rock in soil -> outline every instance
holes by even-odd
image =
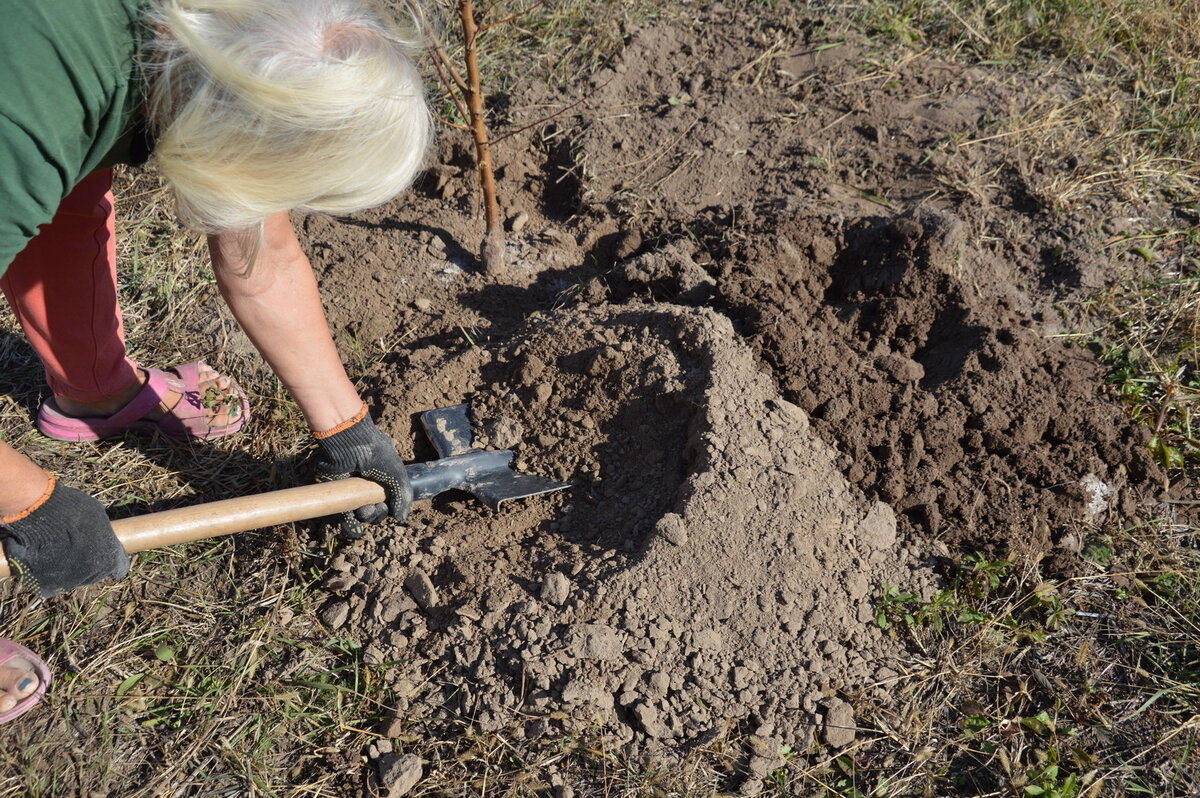
[[[327,603],[319,612],[319,617],[323,624],[329,628],[335,630],[340,629],[345,623],[349,615],[350,607],[346,601],[334,600]]]
[[[569,598],[570,588],[570,581],[561,573],[556,571],[546,575],[542,583],[541,596],[543,600],[555,605],[561,605]]]
[[[842,748],[852,744],[856,737],[855,720],[852,707],[846,702],[838,698],[831,698],[824,702],[824,718],[821,731],[824,742],[832,748]]]
[[[423,761],[415,754],[399,755],[388,753],[380,756],[377,761],[377,766],[381,785],[388,789],[388,798],[397,798],[408,794],[421,778],[423,774]]]
[[[419,606],[424,610],[428,610],[439,605],[439,595],[428,574],[419,568],[413,570],[409,575],[404,584]]]

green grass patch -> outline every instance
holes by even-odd
[[[868,29],[905,41],[953,48],[984,64],[1007,63],[1022,66],[1044,62],[1048,58],[1070,60],[1084,68],[1114,78],[1136,99],[1137,116],[1127,120],[1130,131],[1181,158],[1194,160],[1200,151],[1200,3],[1193,0],[905,0],[901,2],[866,2],[861,18]]]

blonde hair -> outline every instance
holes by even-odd
[[[277,211],[296,209],[343,214],[387,202],[405,189],[420,171],[431,137],[431,121],[419,72],[412,58],[416,45],[378,10],[358,0],[153,0],[147,18],[156,31],[148,53],[147,113],[155,138],[154,162],[175,192],[180,220],[190,227],[208,233],[236,230],[261,231],[262,220]]]

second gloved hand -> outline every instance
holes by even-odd
[[[114,533],[104,508],[95,498],[58,482],[50,474],[47,492],[41,501],[16,516],[0,519],[0,538],[12,571],[44,598],[108,578],[121,578],[128,574],[130,559]]]
[[[408,515],[413,495],[406,468],[390,439],[375,426],[364,407],[360,418],[328,432],[314,434],[319,450],[315,463],[318,481],[329,481],[357,476],[376,482],[384,488],[387,499],[385,504],[368,505],[343,514],[341,521],[341,533],[348,538],[362,538],[361,523],[376,523],[389,515],[402,523]]]

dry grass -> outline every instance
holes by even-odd
[[[1081,75],[1111,81],[1127,92],[1132,102],[1124,127],[1127,137],[1145,142],[1149,149],[1170,153],[1184,162],[1195,162],[1200,154],[1200,107],[1194,93],[1200,82],[1200,4],[1193,0],[1154,0],[1134,3],[1123,0],[954,0],[950,2],[909,1],[897,3],[864,3],[872,27],[908,41],[925,42],[964,53],[977,62],[1041,68],[1048,57],[1063,60],[1065,67]]]
[[[559,783],[586,784],[577,795],[709,795],[735,770],[744,745],[735,728],[676,765],[627,760],[600,728],[569,738],[528,743],[508,729],[482,734],[466,719],[433,705],[386,742],[380,730],[397,701],[385,663],[368,663],[357,642],[330,633],[313,620],[324,595],[315,588],[333,544],[310,530],[282,529],[138,556],[136,578],[41,603],[10,584],[0,587],[0,632],[46,655],[59,682],[38,713],[7,728],[0,749],[0,795],[368,795],[364,752],[380,744],[419,752],[428,764],[418,795],[545,795]],[[821,751],[799,751],[765,782],[775,795],[1179,795],[1200,793],[1194,750],[1200,706],[1200,581],[1192,528],[1170,517],[1131,531],[1089,530],[1085,540],[1086,576],[1060,582],[978,560],[959,565],[960,579],[938,605],[919,605],[889,597],[880,604],[915,652],[891,686],[894,701],[859,695],[859,724],[875,729],[858,746],[831,760]],[[903,3],[856,4],[873,30],[946,48],[997,70],[998,79],[1018,81],[1013,63],[1039,71],[1044,84],[1073,89],[1062,96],[1033,90],[998,119],[992,135],[947,145],[945,191],[982,207],[1003,175],[978,165],[1001,151],[1039,204],[1063,214],[1094,201],[1166,200],[1185,210],[1197,201],[1199,10],[1196,2],[915,0]],[[254,399],[258,435],[204,446],[112,443],[66,447],[30,431],[41,378],[33,357],[6,319],[0,328],[1,436],[124,515],[303,482],[307,437],[294,407],[221,312],[200,241],[174,231],[161,189],[150,179],[128,177],[121,192],[123,297],[133,356],[154,364],[204,357],[241,380]],[[1145,385],[1143,411],[1163,430],[1195,439],[1195,392],[1180,380],[1197,375],[1196,219],[1189,225],[1137,230],[1112,242],[1115,257],[1131,252],[1160,270],[1155,280],[1134,274],[1095,303],[1097,333],[1133,357],[1127,385]],[[648,2],[553,2],[490,34],[485,64],[501,94],[522,75],[563,86],[592,71],[617,49],[630,22],[664,12]],[[772,59],[770,44],[745,75],[752,80]],[[500,20],[521,6],[498,3],[488,17]]]
[[[964,558],[956,567],[949,586],[928,602],[894,594],[881,602],[882,619],[910,642],[913,657],[900,665],[883,701],[869,688],[857,699],[861,723],[874,730],[826,769],[797,763],[775,777],[782,795],[877,796],[943,795],[1014,796],[1194,795],[1200,787],[1200,768],[1193,749],[1200,740],[1200,690],[1196,686],[1200,657],[1200,584],[1196,551],[1178,545],[1190,529],[1159,522],[1111,536],[1097,534],[1086,543],[1084,575],[1064,580],[1047,580],[1032,566],[1019,570],[1006,562]]]
[[[358,667],[354,646],[331,638],[314,623],[307,562],[324,560],[323,537],[299,539],[292,530],[279,530],[138,555],[135,579],[40,602],[12,583],[0,588],[0,634],[23,642],[45,656],[58,680],[51,696],[30,720],[7,728],[0,750],[0,795],[136,794],[199,793],[207,789],[258,789],[276,795],[282,778],[299,785],[313,772],[312,794],[338,794],[319,785],[342,778],[303,764],[312,751],[340,741],[353,749],[363,744],[349,731],[364,713],[378,713],[378,697],[369,697],[359,682],[371,670]],[[163,365],[203,357],[227,373],[236,374],[253,397],[259,436],[186,447],[160,440],[71,445],[53,442],[33,432],[31,421],[42,387],[35,359],[6,314],[0,333],[0,371],[10,380],[0,418],[0,435],[68,483],[88,490],[121,516],[297,484],[307,435],[278,382],[258,365],[220,306],[200,240],[171,229],[161,190],[152,178],[128,176],[122,180],[121,286],[129,348],[135,360]],[[323,680],[337,689],[294,685],[301,678],[306,685]]]
[[[1200,202],[1200,13],[1196,0],[1158,0],[1136,4],[1121,0],[908,0],[902,3],[866,2],[856,10],[866,30],[988,68],[1011,86],[1011,106],[998,112],[990,132],[969,141],[950,142],[945,153],[947,172],[969,172],[979,149],[987,151],[987,161],[1010,163],[1028,199],[1054,214],[1077,210],[1097,202],[1142,204],[1159,198],[1182,206]],[[981,206],[976,179],[955,179],[957,193]]]
[[[1193,478],[1200,474],[1200,295],[1200,275],[1194,270],[1181,272],[1169,266],[1156,276],[1148,276],[1141,268],[1096,297],[1089,305],[1098,328],[1092,340],[1102,349],[1102,361],[1110,367],[1108,381],[1116,397],[1125,404],[1133,420],[1152,428],[1151,447],[1159,462],[1174,473]],[[1136,246],[1150,257],[1158,257],[1167,242],[1189,237],[1185,234],[1163,235],[1158,250],[1151,250],[1154,240],[1144,236]],[[1179,255],[1164,257],[1164,262],[1179,264]]]

